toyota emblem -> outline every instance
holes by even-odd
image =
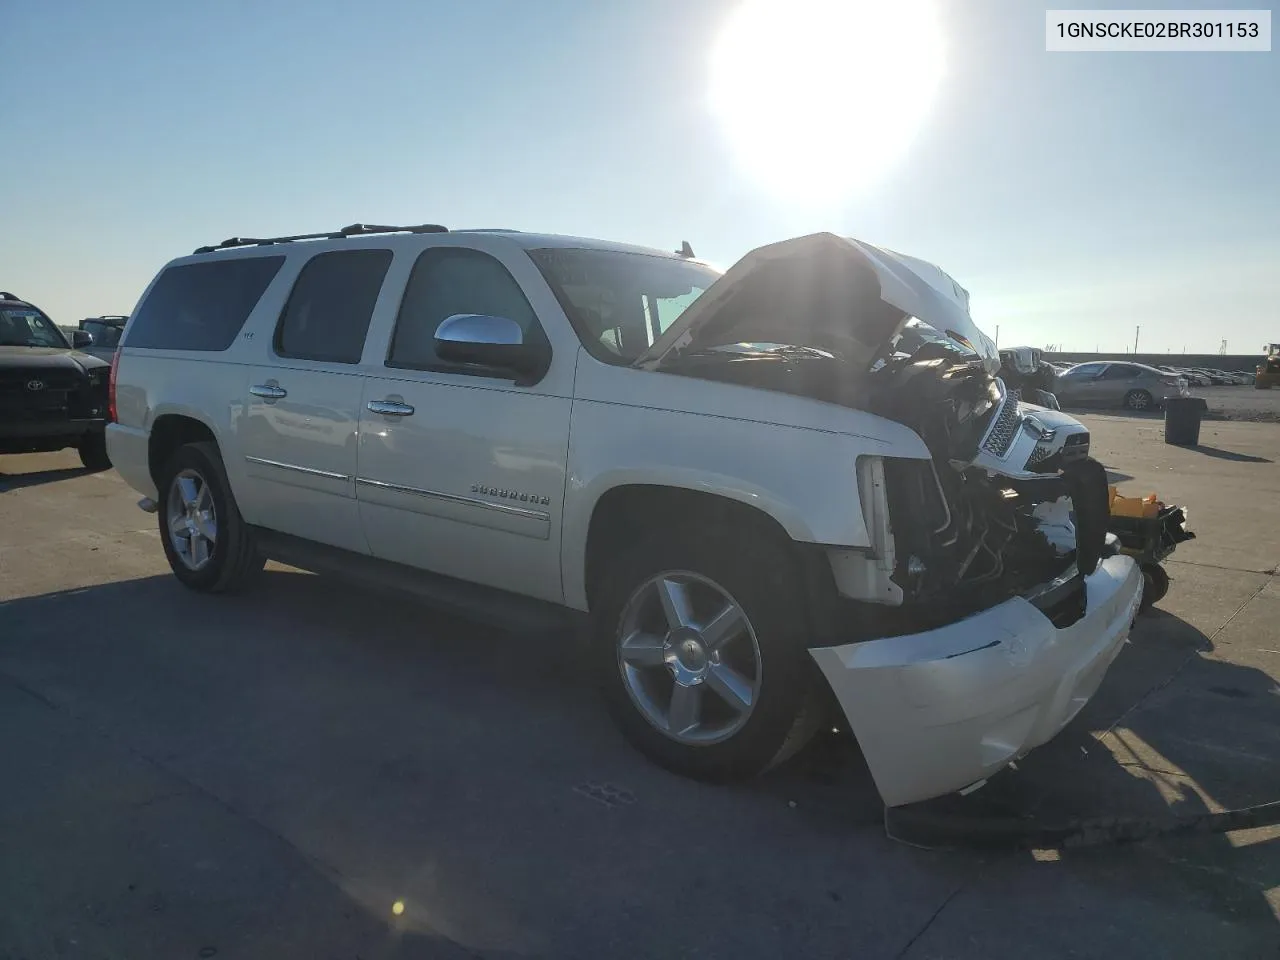
[[[26,382],[26,389],[30,391],[41,391],[45,389],[46,385],[43,380],[34,379]]]

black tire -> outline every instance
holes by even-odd
[[[83,466],[90,471],[98,472],[110,469],[112,464],[108,455],[106,446],[105,433],[98,431],[93,431],[82,436],[78,444],[78,450]]]
[[[661,534],[627,547],[613,557],[592,599],[590,656],[593,672],[614,722],[634,747],[663,768],[695,779],[722,782],[751,778],[786,760],[807,743],[819,725],[822,714],[817,671],[807,650],[809,629],[800,577],[785,553],[786,544],[749,525],[740,530],[719,525],[709,530]],[[678,742],[652,725],[634,702],[623,677],[617,644],[624,611],[639,587],[655,575],[667,571],[688,571],[714,582],[743,609],[754,631],[759,649],[759,691],[742,729],[718,742],[694,745]]]
[[[231,592],[244,587],[264,568],[265,560],[256,548],[251,530],[241,516],[231,491],[217,445],[211,442],[185,444],[173,452],[161,471],[159,487],[159,507],[157,512],[161,542],[173,573],[185,586],[196,591],[212,593]],[[169,530],[169,504],[175,478],[184,471],[195,471],[208,487],[217,520],[217,537],[211,548],[208,561],[198,569],[191,569],[185,564],[174,545]]]
[[[1140,607],[1140,610],[1145,612],[1167,595],[1170,584],[1170,578],[1164,568],[1157,564],[1152,564],[1141,567],[1144,578],[1144,589]]]
[[[1154,409],[1155,405],[1153,395],[1146,390],[1138,389],[1129,391],[1124,398],[1124,407],[1133,410],[1142,411]]]

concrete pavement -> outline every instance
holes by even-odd
[[[372,595],[329,579],[273,566],[261,588],[238,598],[206,598],[184,591],[167,572],[151,518],[114,474],[84,475],[72,454],[0,459],[0,959],[68,957],[963,957],[1275,957],[1280,949],[1280,860],[1273,830],[1045,855],[917,851],[884,839],[878,801],[851,743],[829,735],[778,773],[749,786],[715,789],[654,769],[622,743],[589,693],[570,645],[498,633],[399,599]],[[1057,817],[1235,806],[1280,797],[1280,588],[1274,580],[1280,557],[1280,426],[1206,422],[1201,451],[1164,447],[1155,421],[1089,416],[1096,455],[1129,480],[1122,488],[1188,504],[1199,539],[1179,549],[1170,596],[1138,628],[1094,702],[1060,737],[966,800],[969,810]]]

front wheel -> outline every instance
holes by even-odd
[[[162,471],[160,490],[162,500],[157,514],[161,539],[172,571],[185,586],[203,592],[227,592],[241,587],[263,568],[265,561],[257,551],[250,529],[241,516],[235,503],[216,443],[201,442],[181,446],[172,454]]]
[[[1140,411],[1151,409],[1153,405],[1153,397],[1147,390],[1131,390],[1124,396],[1124,406],[1129,409]]]
[[[787,558],[761,547],[771,540],[724,529],[697,538],[684,533],[659,536],[625,550],[614,559],[592,603],[594,671],[608,707],[622,733],[642,753],[665,768],[696,779],[722,781],[752,777],[785,760],[803,746],[817,727],[818,713],[813,685],[816,674],[807,651],[808,627],[799,581]]]
[[[88,470],[98,472],[110,469],[112,465],[107,452],[105,436],[103,432],[94,431],[83,435],[78,443],[78,452],[83,465]]]

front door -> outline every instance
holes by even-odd
[[[271,363],[247,368],[245,420],[239,431],[247,481],[245,518],[267,528],[367,554],[356,503],[357,434],[363,391],[361,356],[370,319],[393,254],[388,250],[362,249],[321,253],[310,259],[301,271],[283,311],[270,346]]]
[[[520,386],[504,371],[446,363],[436,356],[433,337],[440,322],[452,315],[472,313],[506,317],[519,323],[527,341],[545,335],[530,301],[508,267],[487,253],[450,246],[424,250],[411,271],[387,353],[385,369],[366,379],[360,426],[358,497],[364,530],[374,556],[541,599],[561,601],[560,532],[570,417],[573,356],[554,357],[549,372],[536,384]]]

